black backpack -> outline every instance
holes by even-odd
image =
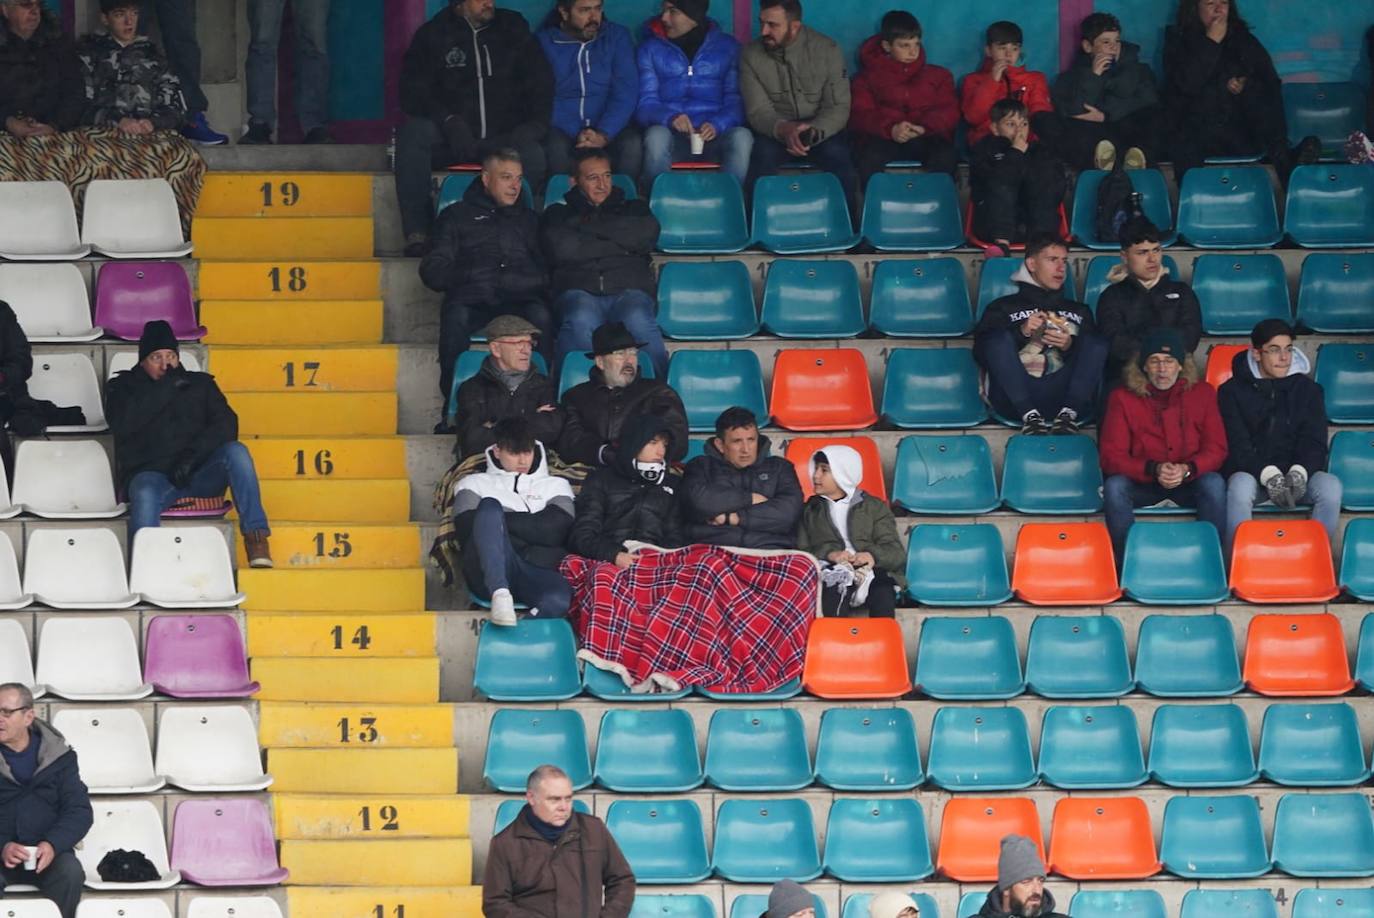
[[[1122,166],[1122,161],[1118,159],[1116,166],[1103,177],[1097,193],[1095,221],[1095,237],[1102,242],[1118,242],[1122,227],[1130,220],[1143,215],[1140,200],[1128,175]]]

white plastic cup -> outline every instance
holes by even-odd
[[[39,848],[32,846],[24,846],[27,853],[27,858],[23,865],[23,869],[27,871],[36,871],[38,866],[38,858]]]
[[[691,150],[692,155],[699,156],[704,153],[705,140],[699,132],[692,132],[690,136]]]

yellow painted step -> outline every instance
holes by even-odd
[[[273,794],[277,838],[282,840],[359,838],[385,840],[407,838],[468,838],[469,802],[467,797],[450,795],[402,795],[387,793],[368,795],[317,795]]]
[[[436,649],[436,619],[429,613],[406,615],[341,612],[304,614],[252,613],[247,614],[248,652],[249,657],[314,657],[330,659],[356,659],[433,656]]]
[[[412,612],[425,609],[425,572],[422,567],[370,570],[326,569],[247,569],[238,571],[238,587],[249,596],[243,607],[252,610],[298,612],[344,610],[391,612]]]
[[[272,391],[299,392],[395,392],[397,379],[398,349],[395,345],[349,346],[280,348],[258,347],[219,347],[211,350],[207,369],[214,375],[220,388],[227,393]]]
[[[289,306],[266,300],[225,300],[201,301],[200,320],[210,331],[201,341],[210,345],[284,345],[367,344],[381,341],[383,330],[383,305],[380,299],[347,299],[294,302]]]
[[[272,526],[271,545],[276,565],[294,569],[316,567],[331,569],[343,568],[368,569],[414,567],[421,559],[420,528],[416,525],[362,525],[356,516],[345,523],[319,521],[303,524],[286,524],[274,522]],[[241,539],[237,541],[238,566],[243,569],[248,564]],[[264,481],[260,483],[266,495],[269,487],[297,483]],[[275,502],[265,501],[275,517],[280,513]],[[339,513],[347,513],[350,508],[339,507]]]
[[[410,519],[410,484],[406,478],[326,481],[268,479],[260,481],[262,501],[273,518],[291,520],[313,519],[324,521],[334,518],[343,522],[404,522]],[[408,563],[413,566],[417,562],[413,555]],[[325,539],[332,541],[332,532]]]
[[[341,748],[331,749],[274,748],[267,751],[267,772],[273,775],[273,794],[289,793],[378,794],[455,794],[458,787],[458,752],[456,748]]]
[[[269,300],[286,303],[321,302],[344,300],[377,300],[381,298],[381,264],[369,255],[361,260],[292,260],[272,253],[267,261],[241,260],[223,261],[201,260],[198,267],[197,294],[202,301],[229,300]]]
[[[447,704],[402,705],[303,703],[265,701],[260,704],[259,739],[264,748],[315,748],[352,747],[360,744],[367,748],[448,748],[454,745],[453,707]]]
[[[395,392],[237,392],[230,400],[239,418],[241,436],[310,436],[395,435],[397,431],[397,398]]]
[[[246,441],[260,480],[273,479],[367,479],[407,477],[406,443],[403,437],[394,436],[356,437],[339,436],[307,439],[298,437],[261,437]]]
[[[295,886],[376,886],[387,884],[406,886],[459,886],[472,882],[472,854],[468,839],[399,839],[395,840],[289,840],[281,843],[281,865],[291,872],[288,884]],[[387,903],[383,918],[398,918],[393,905]],[[330,918],[340,918],[341,912],[333,912]],[[408,908],[404,918],[414,918]],[[291,918],[300,918],[293,908]],[[446,918],[454,913],[445,911]]]
[[[266,173],[213,171],[207,174],[196,208],[197,217],[285,217],[370,216],[372,212],[373,177],[368,173]]]
[[[287,890],[288,914],[293,918],[376,918],[381,915],[385,918],[482,918],[481,886],[456,886],[452,887],[385,887],[353,889],[315,887],[292,887]]]
[[[192,237],[197,257],[213,259],[290,260],[370,258],[374,253],[373,221],[371,217],[289,217],[267,220],[254,217],[208,217],[197,215],[192,222]]]
[[[261,657],[251,660],[250,667],[253,678],[262,684],[257,698],[262,701],[351,702],[369,705],[392,703],[401,704],[432,704],[439,700],[439,661],[437,657],[379,658],[360,660]],[[349,723],[350,737],[360,731],[359,738],[370,737],[369,726]],[[345,726],[335,723],[342,737]]]

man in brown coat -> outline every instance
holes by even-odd
[[[573,789],[567,774],[555,765],[541,765],[528,776],[526,796],[527,803],[513,822],[491,840],[483,883],[483,914],[488,918],[524,918],[533,914],[542,918],[627,918],[633,904],[636,884],[631,868],[605,825],[594,816],[573,812]]]

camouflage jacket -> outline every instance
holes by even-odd
[[[140,36],[127,46],[121,46],[110,34],[98,33],[87,36],[79,43],[78,50],[84,68],[86,105],[83,123],[97,125],[116,122],[125,117],[150,119],[157,129],[175,129],[185,120],[186,110],[179,81],[171,72],[163,54],[150,39]]]

